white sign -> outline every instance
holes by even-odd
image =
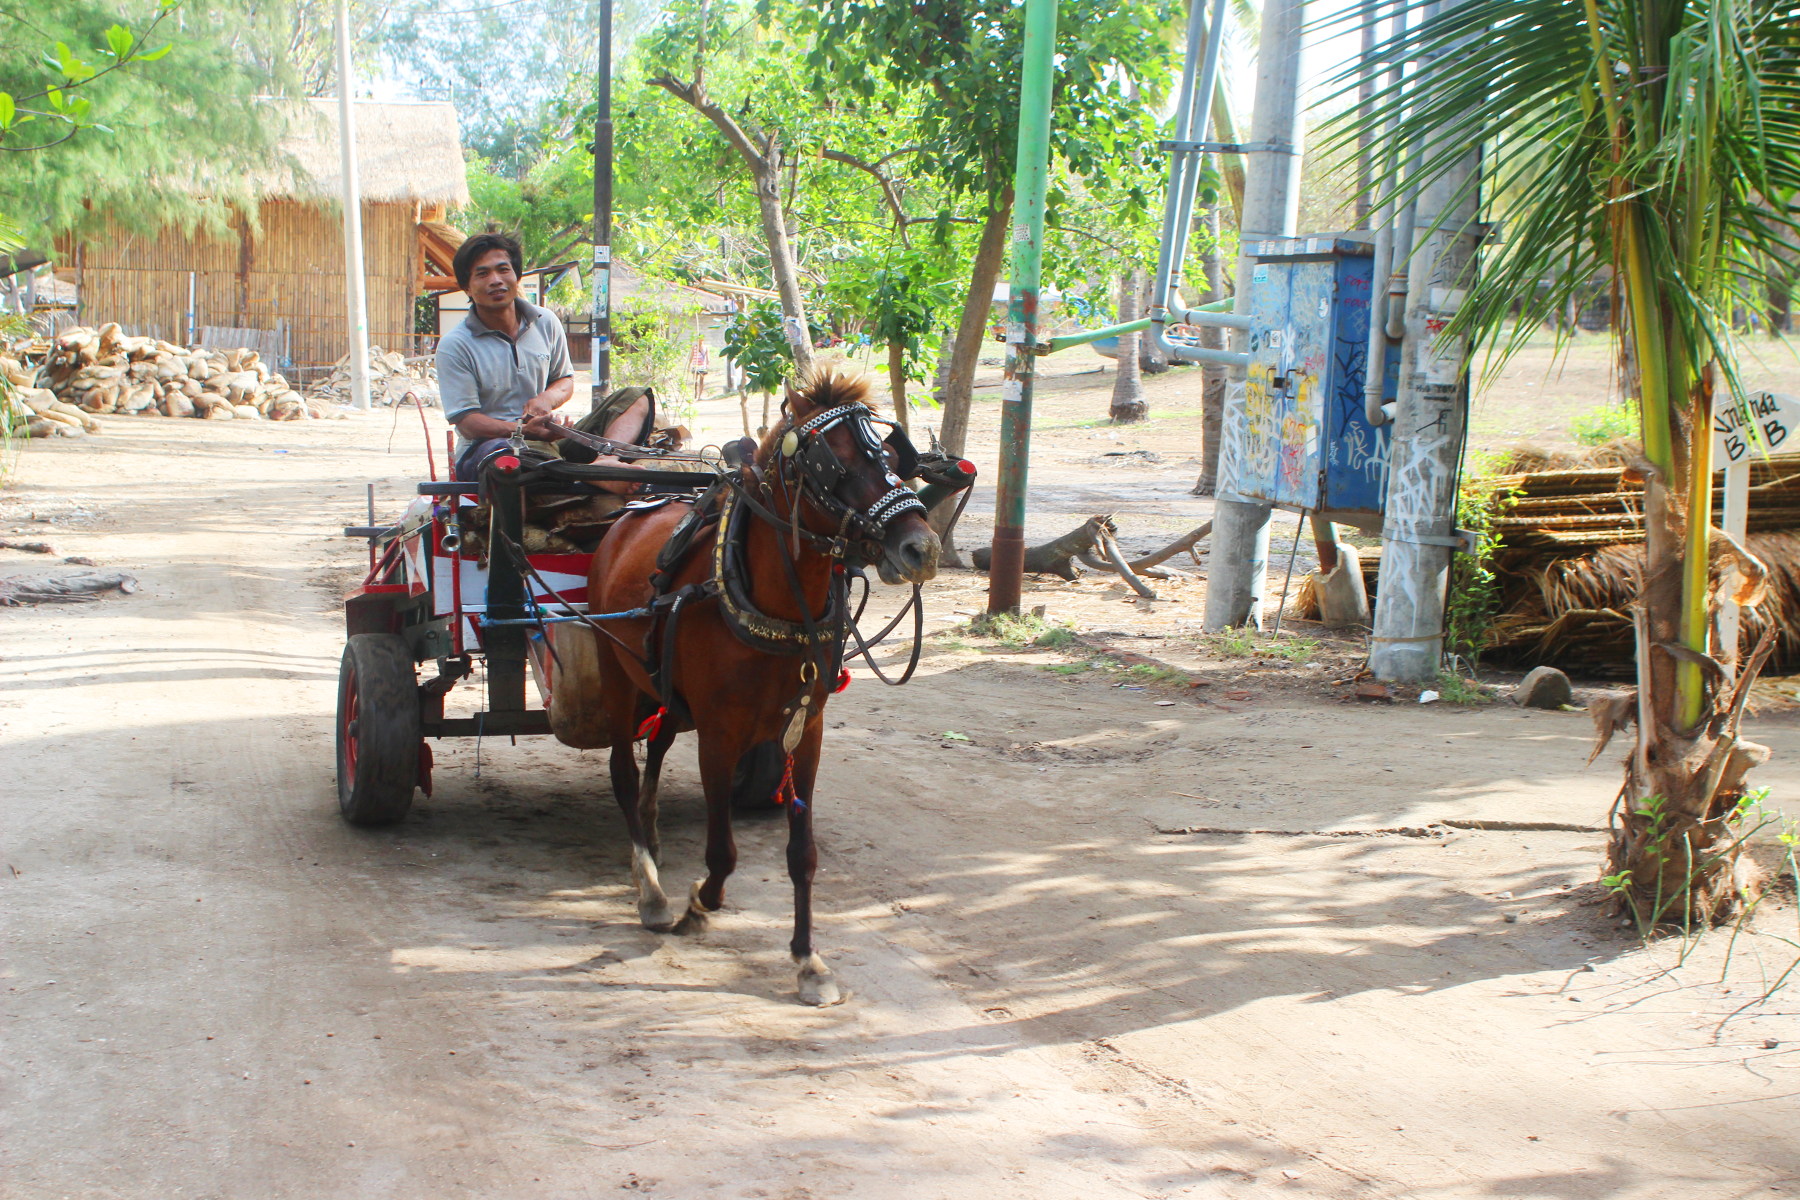
[[[1715,468],[1749,460],[1753,456],[1780,451],[1800,427],[1800,398],[1768,392],[1752,393],[1740,401],[1733,401],[1716,410],[1713,420]]]

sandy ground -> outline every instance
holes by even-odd
[[[983,605],[983,579],[950,571],[930,591],[933,633],[919,679],[890,691],[866,676],[835,700],[819,795],[821,944],[855,995],[828,1011],[793,1002],[780,822],[746,821],[727,913],[699,938],[651,935],[634,924],[622,835],[601,758],[541,740],[439,743],[436,794],[395,830],[354,831],[335,815],[331,732],[343,590],[362,554],[333,530],[360,521],[365,480],[394,513],[423,465],[414,413],[381,415],[312,427],[114,419],[98,440],[31,445],[0,505],[0,530],[136,573],[144,590],[90,605],[0,611],[1,1196],[12,1197],[760,1197],[764,1198],[1323,1197],[1735,1198],[1800,1192],[1800,1024],[1791,987],[1771,991],[1800,953],[1792,900],[1777,898],[1742,933],[1645,947],[1597,917],[1597,833],[1618,775],[1607,762],[1586,771],[1584,715],[1344,700],[1355,644],[1284,639],[1285,656],[1198,635],[1202,581],[1174,581],[1150,604],[1101,582],[1033,584],[1028,600],[1083,631],[1066,651],[1015,650],[952,629]],[[1128,541],[1147,544],[1206,518],[1208,502],[1188,495],[1199,403],[1191,374],[1154,380],[1155,423],[1126,432],[1099,425],[1110,377],[1062,373],[1045,382],[1034,472],[1033,535],[1058,533],[1089,511],[1117,511]],[[679,748],[664,786],[665,877],[677,884],[696,873],[702,816],[691,751]],[[1765,719],[1752,732],[1779,752],[1762,777],[1781,802],[1800,784],[1800,723]],[[1521,823],[1526,829],[1382,833],[1445,821]],[[0,577],[50,569],[42,558],[0,551]],[[992,403],[978,409],[975,457],[992,462]],[[1108,450],[1145,450],[1162,460],[1109,471]]]

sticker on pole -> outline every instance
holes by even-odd
[[[1732,401],[1715,411],[1713,422],[1715,465],[1722,466],[1738,463],[1760,453],[1772,453],[1781,448],[1800,424],[1800,397],[1760,391]]]

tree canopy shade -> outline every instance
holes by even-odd
[[[1784,0],[1462,0],[1377,48],[1380,58],[1420,65],[1402,84],[1386,87],[1337,134],[1344,143],[1394,120],[1400,136],[1381,140],[1383,186],[1412,194],[1449,171],[1472,146],[1484,147],[1487,206],[1503,232],[1482,254],[1481,271],[1447,329],[1490,340],[1507,353],[1606,266],[1624,297],[1621,366],[1642,418],[1647,550],[1639,619],[1639,744],[1627,763],[1623,815],[1612,849],[1612,884],[1643,923],[1727,911],[1740,896],[1732,874],[1746,769],[1767,752],[1737,738],[1737,714],[1758,660],[1736,671],[1739,647],[1712,644],[1719,557],[1735,559],[1744,575],[1759,579],[1762,568],[1711,525],[1711,423],[1715,406],[1741,391],[1735,360],[1734,309],[1759,310],[1771,262],[1796,239],[1792,206],[1800,181],[1800,2]],[[1516,305],[1523,315],[1508,337],[1504,324]]]
[[[101,68],[121,54],[120,34],[143,29],[161,12],[156,44],[125,70],[99,71],[63,96],[65,104],[85,103],[75,135],[43,149],[19,153],[54,122],[49,116],[11,129],[0,145],[0,211],[17,221],[28,239],[47,239],[52,232],[79,225],[89,209],[109,210],[148,230],[166,222],[221,218],[239,172],[265,166],[281,132],[278,113],[256,99],[282,89],[283,76],[260,69],[248,49],[269,31],[234,0],[189,0],[165,5],[145,4],[136,21],[108,0],[0,0],[0,91],[15,97],[35,95],[68,82],[63,52]],[[205,195],[191,185],[201,180],[204,163]]]
[[[859,95],[872,98],[880,87],[923,92],[918,131],[930,169],[952,195],[998,196],[1008,185],[1016,152],[1024,9],[1012,0],[923,0],[902,5],[873,0],[822,0],[810,6],[811,50],[807,60],[820,80],[829,79]],[[1092,185],[1116,184],[1129,202],[1145,209],[1156,202],[1157,176],[1142,169],[1155,159],[1155,100],[1167,92],[1177,52],[1170,32],[1183,9],[1171,0],[1060,0],[1051,154]],[[1049,198],[1052,222],[1062,196]]]
[[[940,221],[952,220],[949,200],[978,201],[983,224],[943,392],[942,443],[954,454],[964,449],[973,377],[1007,240],[1022,77],[1024,8],[1011,0],[922,0],[900,5],[877,0],[816,0],[801,18],[810,40],[809,64],[817,86],[833,85],[868,99],[883,90],[912,99],[919,115],[912,136],[918,148],[914,171],[932,175],[948,201],[939,210]],[[1050,142],[1052,183],[1046,199],[1049,224],[1060,225],[1063,210],[1078,196],[1103,196],[1116,226],[1140,225],[1160,194],[1154,99],[1166,93],[1177,50],[1173,31],[1182,7],[1171,0],[1060,0],[1057,27]],[[947,508],[936,517],[953,562]]]

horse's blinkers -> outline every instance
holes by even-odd
[[[917,451],[906,432],[897,425],[893,425],[883,443],[894,450],[893,473],[904,482],[916,478],[919,470],[919,456]]]

